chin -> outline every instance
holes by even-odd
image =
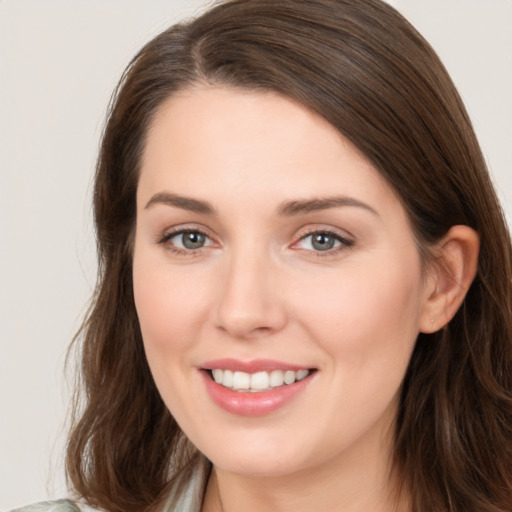
[[[266,436],[254,433],[250,435],[251,439],[241,440],[239,435],[237,440],[230,439],[223,443],[219,442],[214,445],[208,443],[203,447],[198,447],[202,452],[212,463],[215,467],[222,471],[247,477],[279,477],[286,476],[306,468],[310,465],[315,465],[313,458],[318,458],[318,453],[313,457],[307,455],[315,451],[307,447],[303,441],[297,439],[293,444],[285,442],[286,437]]]
[[[288,476],[301,469],[301,465],[292,461],[279,457],[279,459],[266,457],[261,456],[257,458],[251,457],[240,457],[235,454],[233,457],[226,457],[225,455],[217,460],[211,461],[214,466],[221,471],[245,477],[256,478],[272,478]]]

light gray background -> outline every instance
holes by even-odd
[[[78,325],[95,281],[94,241],[90,213],[91,178],[105,111],[110,95],[125,65],[143,43],[175,20],[197,12],[200,0],[0,0],[0,509],[66,494],[62,473],[63,427],[68,393],[63,376],[64,353]],[[512,214],[512,0],[395,0],[390,2],[403,12],[434,46],[447,66],[468,107],[509,218]]]

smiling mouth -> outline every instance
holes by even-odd
[[[207,370],[212,379],[218,384],[226,388],[236,391],[257,393],[291,385],[306,378],[314,372],[314,369],[286,370],[261,371],[254,373],[249,373],[241,371],[237,371],[218,369]]]

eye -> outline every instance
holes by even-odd
[[[184,232],[175,236],[176,242],[178,246],[181,245],[181,247],[192,250],[200,248],[204,246],[208,238],[203,234],[198,232],[190,231],[188,232]]]
[[[336,233],[325,231],[315,231],[317,232],[310,233],[302,237],[296,245],[298,248],[318,252],[326,252],[333,251],[344,246],[348,247],[354,244],[353,242]]]
[[[160,242],[161,243],[170,245],[173,249],[189,251],[197,250],[212,244],[211,239],[206,234],[196,230],[181,230],[181,231],[170,233],[164,236]]]

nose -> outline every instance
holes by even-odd
[[[250,339],[269,335],[279,331],[285,326],[287,318],[283,295],[278,285],[278,271],[267,256],[244,253],[246,254],[233,255],[230,261],[219,293],[216,311],[216,327],[237,339]]]

